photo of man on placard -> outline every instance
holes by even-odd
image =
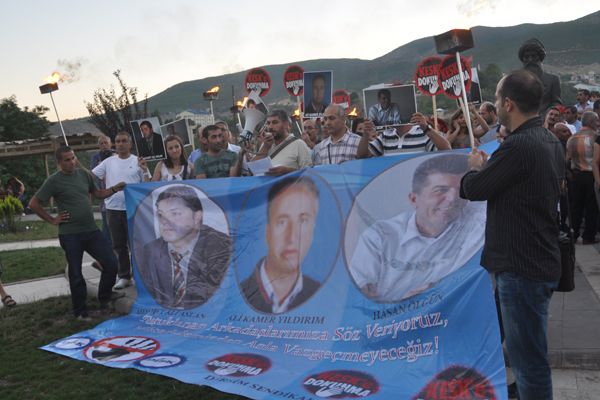
[[[365,114],[377,127],[394,126],[404,124],[408,124],[412,115],[416,112],[416,102],[415,89],[414,85],[399,85],[395,86],[387,85],[378,85],[375,87],[363,89],[363,93],[365,108]]]
[[[241,283],[241,289],[248,303],[258,311],[277,314],[293,309],[309,299],[319,288],[321,284],[315,279],[302,272],[302,264],[313,243],[313,235],[316,219],[319,209],[319,189],[309,177],[292,177],[283,179],[272,186],[268,192],[267,221],[265,235],[267,254],[259,260],[252,274]]]
[[[228,235],[206,224],[203,204],[194,188],[188,185],[170,185],[156,196],[154,217],[158,224],[160,236],[148,242],[144,245],[138,266],[144,285],[153,298],[161,305],[168,308],[183,309],[193,308],[203,304],[210,299],[219,287],[226,273],[232,250],[232,240]]]
[[[397,302],[427,290],[449,274],[463,266],[482,247],[485,227],[485,204],[468,202],[459,197],[460,180],[468,168],[466,154],[444,154],[417,158],[403,162],[382,174],[406,173],[406,163],[419,163],[414,170],[408,196],[408,207],[399,207],[401,212],[372,223],[361,232],[357,240],[350,241],[346,238],[346,254],[350,273],[355,283],[364,295],[377,302]],[[363,204],[376,204],[369,198],[377,192],[366,190],[361,200],[362,206],[358,206],[359,216],[353,219],[349,218],[346,233],[360,231],[360,226],[355,222],[367,215]]]
[[[134,140],[138,156],[147,159],[164,159],[166,156],[166,152],[164,146],[162,134],[159,121],[157,117],[153,117],[140,120],[130,121],[133,132]]]
[[[326,107],[331,103],[332,95],[332,71],[320,71],[316,72],[304,72],[304,117],[309,118],[320,118],[323,114]]]

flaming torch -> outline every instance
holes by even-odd
[[[210,104],[211,114],[213,118],[213,123],[215,119],[214,117],[213,102],[213,101],[218,99],[219,93],[219,86],[216,86],[205,92],[203,92],[203,96],[204,100],[206,100],[210,102]]]
[[[59,117],[55,103],[53,97],[51,93],[58,90],[58,81],[60,81],[61,77],[60,73],[54,72],[53,74],[45,79],[47,83],[39,87],[40,93],[44,94],[48,93],[50,95],[51,99],[63,136],[66,146],[68,146],[68,142],[66,136],[62,123]]]
[[[291,116],[293,120],[294,120],[300,134],[301,135],[303,134],[303,130],[300,125],[301,122],[303,128],[303,124],[301,118],[301,113],[299,108],[295,110]]]
[[[350,111],[347,115],[348,119],[352,121],[357,118],[358,118],[358,115],[356,107],[354,107],[351,112]]]
[[[243,101],[236,101],[232,107],[230,107],[230,111],[237,117],[238,122],[237,127],[240,134],[243,130],[242,126],[241,117],[240,115],[242,110],[244,109],[247,98],[246,96]]]

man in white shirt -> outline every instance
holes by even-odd
[[[116,155],[106,159],[92,170],[92,173],[100,179],[105,181],[107,187],[111,187],[119,182],[130,184],[139,183],[150,180],[151,176],[145,160],[131,154],[132,143],[130,135],[126,132],[119,132],[115,137],[115,143]],[[118,290],[130,286],[132,276],[128,240],[128,231],[124,192],[119,192],[105,200],[108,224],[114,250],[118,259],[118,280],[114,288]]]
[[[349,269],[356,284],[367,297],[379,302],[397,302],[427,290],[447,275],[463,266],[478,250],[483,244],[485,225],[485,204],[467,202],[459,197],[460,180],[468,168],[466,154],[445,154],[428,157],[415,169],[409,201],[414,209],[387,220],[378,221],[362,233],[353,254]]]

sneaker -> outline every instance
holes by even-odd
[[[100,304],[100,309],[104,309],[108,308],[109,305],[118,299],[125,297],[127,295],[123,292],[116,292],[112,291],[108,299],[104,300],[99,300]]]
[[[77,319],[75,320],[87,322],[92,321],[92,319],[87,312],[83,312],[75,317]]]
[[[103,272],[103,268],[101,264],[97,261],[93,261],[91,265],[92,267],[100,272]]]
[[[119,278],[117,282],[113,288],[115,290],[121,290],[127,287],[131,286],[131,279],[123,278]]]

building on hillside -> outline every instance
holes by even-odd
[[[194,123],[193,127],[206,126],[214,123],[214,119],[210,112],[204,110],[194,109],[188,109],[177,114],[175,120],[183,119],[186,118],[190,120]]]

